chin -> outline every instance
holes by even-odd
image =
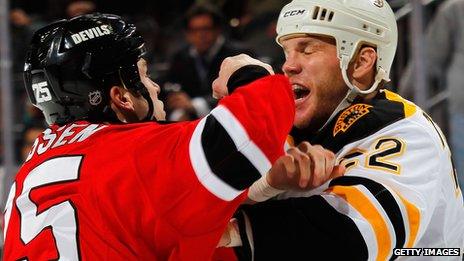
[[[158,121],[165,121],[166,119],[166,114],[161,114],[163,115],[161,115],[156,116],[155,114],[154,118]]]
[[[308,127],[309,123],[308,121],[305,121],[300,118],[298,119],[295,118],[293,126],[299,129],[304,129]]]
[[[321,122],[313,115],[309,114],[308,114],[296,117],[295,118],[293,126],[298,129],[303,130],[306,134],[316,133],[322,126]]]
[[[310,124],[312,120],[311,120],[313,116],[311,112],[307,110],[303,111],[302,110],[300,111],[297,110],[294,119],[294,126],[298,128],[303,129],[307,128]]]

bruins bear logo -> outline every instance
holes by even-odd
[[[347,129],[351,126],[359,119],[365,115],[369,113],[369,109],[373,106],[365,104],[364,104],[356,104],[349,107],[343,111],[343,112],[338,118],[336,122],[335,126],[333,130],[333,134],[334,138],[339,132],[346,132]]]

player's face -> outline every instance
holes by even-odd
[[[346,95],[347,89],[341,74],[340,65],[336,50],[335,41],[331,38],[302,35],[301,36],[284,39],[282,43],[286,59],[282,69],[289,78],[295,95],[295,104],[296,112],[294,124],[297,128],[306,128],[315,131],[319,129],[325,123],[337,106]]]
[[[140,59],[137,64],[141,81],[145,87],[146,87],[150,94],[150,96],[153,102],[154,108],[153,116],[158,120],[165,120],[166,114],[164,110],[164,106],[163,102],[158,99],[158,94],[160,93],[160,89],[159,85],[152,81],[147,74],[147,70],[148,70],[146,61],[144,59]],[[144,118],[148,110],[148,103],[143,98],[143,103],[141,111],[145,113],[143,116],[138,118]]]

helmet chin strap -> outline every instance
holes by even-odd
[[[387,74],[384,69],[380,68],[379,69],[375,77],[375,82],[370,88],[366,90],[362,90],[356,86],[351,83],[347,75],[347,72],[350,61],[350,57],[346,55],[342,55],[342,57],[340,61],[340,65],[343,79],[345,83],[348,87],[348,90],[345,96],[332,113],[331,115],[321,128],[319,130],[323,128],[342,110],[346,108],[352,104],[356,97],[360,95],[366,95],[372,93],[377,90],[378,85],[385,79],[386,81],[388,78]]]
[[[142,121],[153,121],[153,120],[157,121],[157,119],[153,116],[154,110],[154,105],[149,93],[144,86],[144,90],[141,93],[141,95],[145,98],[148,103],[149,108],[146,116]],[[140,84],[142,84],[141,82]]]
[[[147,114],[144,118],[140,120],[141,122],[150,121],[156,120],[153,115],[154,111],[154,105],[148,90],[143,84],[140,80],[133,84],[135,84],[134,88],[131,90],[135,90],[147,101],[148,105],[148,110]],[[120,81],[125,89],[130,90],[126,85],[123,78],[121,74],[121,70],[118,70],[119,77]]]

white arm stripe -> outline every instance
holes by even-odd
[[[243,192],[236,189],[232,187],[217,177],[217,175],[213,173],[209,165],[207,160],[202,146],[201,137],[206,121],[206,116],[198,124],[193,133],[190,143],[189,148],[189,152],[192,165],[193,168],[198,180],[206,189],[219,198],[225,201],[231,201]]]
[[[266,156],[259,148],[250,138],[247,133],[245,129],[235,116],[224,106],[220,105],[214,109],[211,113],[220,123],[231,137],[238,150],[248,159],[256,169],[260,172],[261,176],[268,172],[272,165]]]

